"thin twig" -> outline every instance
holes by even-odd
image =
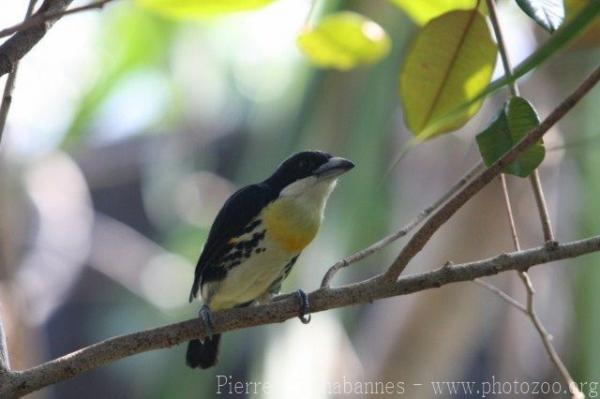
[[[0,143],[1,143],[5,127],[9,109],[12,103],[12,98],[17,74],[18,62],[15,62],[13,70],[8,76],[6,81],[2,98],[2,101],[0,105]],[[26,13],[25,20],[26,21],[30,18],[32,14],[36,4],[37,0],[30,0]]]
[[[535,199],[535,200],[543,230],[544,240],[550,247],[554,246],[556,242],[551,224],[546,202],[539,175],[538,168],[530,175],[530,180]]]
[[[403,237],[419,224],[434,211],[438,209],[442,205],[474,176],[482,170],[485,165],[481,161],[475,165],[464,175],[443,195],[432,204],[423,210],[410,222],[394,233],[385,237],[366,248],[355,253],[339,261],[329,268],[322,280],[321,287],[324,288],[329,287],[330,283],[334,276],[339,270],[363,259],[382,249],[393,242]]]
[[[531,279],[526,271],[520,271],[519,275],[525,286],[527,291],[527,312],[540,337],[547,352],[550,357],[552,362],[558,370],[564,380],[566,381],[573,399],[584,399],[585,395],[580,391],[578,386],[573,379],[570,374],[552,343],[552,337],[547,331],[538,316],[534,306],[534,299],[535,291]]]
[[[10,361],[7,344],[6,337],[3,325],[2,318],[0,314],[0,381],[2,378],[2,374],[10,370]]]
[[[42,39],[53,24],[60,17],[56,17],[43,24],[34,26],[25,30],[16,32],[15,34],[0,45],[0,77],[13,71],[16,63],[26,54]],[[33,16],[63,12],[73,0],[44,0],[42,4]]]
[[[600,236],[560,245],[551,250],[545,246],[509,254],[503,254],[496,257],[440,269],[396,280],[393,275],[402,271],[405,265],[423,246],[441,225],[523,151],[542,137],[546,131],[572,108],[600,79],[600,66],[538,126],[530,132],[508,152],[449,199],[444,206],[434,213],[415,234],[386,272],[365,281],[336,288],[319,289],[308,296],[312,313],[339,307],[367,303],[390,296],[403,295],[460,281],[468,281],[509,270],[526,270],[534,265],[600,251]],[[207,334],[202,323],[198,318],[168,326],[110,339],[21,372],[11,372],[0,387],[0,397],[22,395],[134,354],[155,349],[165,348],[196,338],[201,338]],[[300,310],[298,301],[291,298],[260,306],[219,311],[214,314],[213,333],[220,333],[231,330],[283,321],[296,316]]]
[[[500,179],[501,187],[503,194],[505,206],[506,211],[510,229],[514,249],[517,251],[521,249],[513,213],[510,197],[506,180],[506,176],[504,174],[500,174],[499,179]]]
[[[553,250],[543,246],[518,252],[503,254],[490,258],[446,267],[402,278],[396,282],[391,282],[382,275],[357,283],[335,288],[319,289],[308,295],[312,313],[346,306],[369,303],[375,300],[394,296],[405,295],[454,283],[468,281],[512,270],[526,270],[535,265],[600,251],[600,235],[583,240],[560,244]],[[0,387],[0,397],[9,397],[26,394],[132,355],[143,352],[171,347],[206,335],[205,325],[199,318],[185,321],[153,329],[111,338],[26,370],[12,372]],[[213,334],[261,325],[280,322],[297,317],[299,306],[294,294],[287,298],[263,305],[217,311],[213,315]]]
[[[43,13],[45,14],[37,14],[36,16],[29,18],[22,22],[1,30],[0,31],[0,38],[3,37],[9,36],[17,32],[25,30],[30,28],[61,17],[93,9],[100,9],[104,7],[104,5],[115,0],[100,0],[89,4],[62,11]]]
[[[527,308],[523,305],[517,300],[507,293],[494,285],[489,283],[482,279],[475,279],[474,282],[484,288],[492,292],[508,303],[528,316]]]
[[[489,15],[492,25],[498,46],[500,55],[505,73],[507,78],[509,78],[513,75],[513,71],[505,45],[502,32],[499,21],[498,19],[494,0],[486,0],[489,12]],[[509,87],[512,95],[515,96],[519,96],[519,90],[516,81],[510,83]]]
[[[12,94],[16,78],[18,63],[17,63],[12,73],[8,75],[3,94],[2,101],[0,105],[0,143],[3,134],[9,109],[12,102]],[[10,371],[10,361],[6,338],[1,317],[0,318],[0,374]],[[37,0],[30,0],[27,9],[25,16],[26,21],[32,14]]]
[[[1,143],[6,122],[9,110],[12,103],[12,91],[13,93],[16,77],[16,72],[18,67],[18,63],[16,63],[13,71],[9,74],[6,81],[2,98],[2,101],[0,105],[0,143]]]
[[[527,291],[527,312],[542,341],[551,360],[567,384],[574,399],[584,398],[584,396],[575,383],[568,370],[565,366],[553,345],[550,336],[543,325],[535,310],[534,303],[534,299],[535,291],[531,280],[525,270],[519,273]],[[544,195],[537,168],[530,176],[530,181],[535,198],[538,211],[542,225],[545,241],[549,249],[556,246]],[[508,54],[504,42],[501,27],[497,16],[495,0],[487,0],[490,17],[498,44],[506,75],[509,77],[513,74]],[[501,176],[503,189],[513,241],[516,250],[520,251],[520,246],[516,229],[505,178]],[[515,80],[510,86],[512,95],[517,97],[519,94],[518,86]]]
[[[535,197],[536,204],[542,225],[545,241],[551,245],[555,241],[548,212],[544,194],[537,169],[530,175],[530,181]],[[487,0],[490,18],[498,46],[504,70],[507,77],[513,76],[513,71],[503,36],[502,29],[497,14],[495,0]],[[519,90],[517,82],[513,81],[509,86],[512,96],[519,96]]]
[[[385,273],[385,277],[390,280],[396,280],[408,264],[421,250],[440,227],[451,217],[471,198],[496,177],[506,166],[512,162],[524,151],[536,142],[559,120],[580,101],[583,96],[593,88],[600,78],[600,65],[593,70],[593,71],[577,88],[577,89],[568,96],[537,126],[533,129],[520,141],[489,167],[475,177],[470,182],[447,201],[445,205],[431,215],[427,221],[417,230]]]

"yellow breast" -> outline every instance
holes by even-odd
[[[322,215],[320,209],[313,209],[298,203],[295,199],[281,198],[267,206],[263,212],[263,219],[266,229],[267,235],[283,249],[295,254],[303,250],[313,239],[316,235],[320,225]]]

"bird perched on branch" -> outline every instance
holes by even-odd
[[[218,214],[210,230],[207,241],[199,258],[190,295],[190,303],[199,293],[204,303],[200,315],[210,335],[203,340],[193,340],[188,343],[186,361],[189,367],[208,368],[216,364],[220,334],[212,335],[212,320],[211,311],[247,306],[256,301],[262,302],[279,292],[282,281],[286,278],[301,252],[315,237],[322,221],[326,202],[335,186],[338,177],[354,167],[353,163],[348,160],[319,151],[306,151],[295,154],[283,162],[270,177],[260,183],[247,186],[239,190],[228,199]],[[302,290],[298,290],[297,295],[300,305],[300,319],[306,323],[310,320],[308,299]]]

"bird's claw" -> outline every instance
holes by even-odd
[[[305,292],[300,289],[295,292],[299,303],[299,312],[298,317],[303,324],[308,324],[311,320],[311,316],[309,312],[310,311],[309,306],[310,308],[308,297]]]
[[[206,338],[211,339],[215,333],[213,333],[214,327],[214,322],[212,313],[207,305],[203,305],[199,311],[198,316],[202,320],[206,333]]]

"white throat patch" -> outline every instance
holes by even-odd
[[[309,176],[288,185],[280,192],[280,197],[283,197],[296,200],[300,205],[306,208],[311,208],[320,213],[321,217],[327,200],[335,187],[338,179],[328,179],[319,181],[317,177],[313,176]]]

